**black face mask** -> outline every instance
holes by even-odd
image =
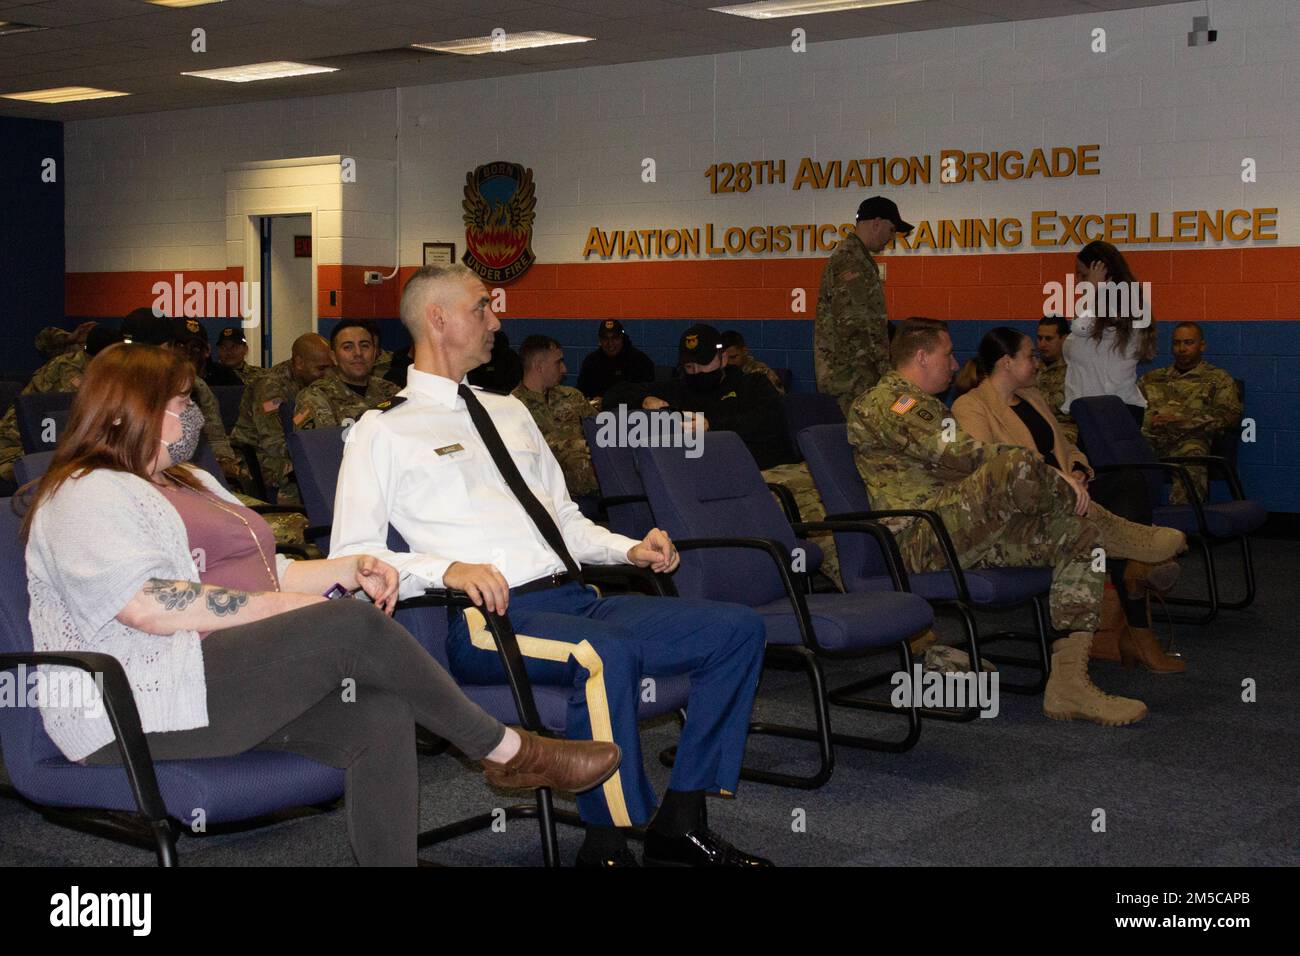
[[[724,375],[724,367],[708,372],[701,372],[693,374],[683,374],[682,381],[692,390],[698,392],[706,392],[716,389],[722,382]]]

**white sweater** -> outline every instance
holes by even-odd
[[[208,724],[203,661],[198,634],[190,629],[159,637],[117,622],[116,616],[150,578],[199,581],[182,517],[152,483],[125,472],[99,468],[82,477],[66,481],[35,513],[26,552],[31,624],[35,651],[77,650],[106,653],[116,658],[125,669],[146,734],[191,729]],[[81,680],[81,696],[70,700],[94,703],[88,707],[41,706],[46,733],[69,760],[80,760],[116,739],[90,674],[53,666],[48,671],[71,671],[55,680]],[[197,468],[193,472],[222,500],[238,503],[211,475]],[[282,575],[289,561],[277,555],[278,572]]]
[[[1146,408],[1147,402],[1137,385],[1137,367],[1141,345],[1141,334],[1132,334],[1125,352],[1118,351],[1115,328],[1106,328],[1098,340],[1090,335],[1095,319],[1081,313],[1074,321],[1070,333],[1063,341],[1063,354],[1067,363],[1062,410],[1068,414],[1072,401],[1076,398],[1116,394],[1128,405]]]

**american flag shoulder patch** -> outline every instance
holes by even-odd
[[[892,405],[890,410],[899,415],[904,415],[917,404],[915,397],[903,395],[899,397],[896,402]]]

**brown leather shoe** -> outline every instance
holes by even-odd
[[[1090,655],[1091,659],[1117,663],[1121,661],[1120,647],[1123,633],[1128,627],[1123,608],[1116,591],[1108,582],[1105,587],[1098,630],[1094,634]]]
[[[521,739],[521,746],[514,758],[504,763],[482,760],[484,775],[490,784],[507,789],[547,787],[568,792],[579,793],[594,788],[609,778],[618,768],[622,752],[616,743],[596,741],[578,741],[541,737],[519,728],[513,728]]]
[[[1167,593],[1177,583],[1180,573],[1180,568],[1176,561],[1170,560],[1155,564],[1129,559],[1124,569],[1123,580],[1126,592],[1130,598],[1137,600],[1145,596],[1148,592],[1160,594]]]

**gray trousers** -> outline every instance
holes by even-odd
[[[343,599],[300,609],[258,622],[215,631],[202,641],[209,721],[207,727],[146,735],[154,761],[232,756],[253,749],[289,751],[346,771],[346,819],[353,852],[361,865],[415,865],[418,822],[418,781],[415,742],[416,724],[448,740],[470,759],[480,759],[502,742],[504,726],[466,698],[450,675],[403,627],[365,601]],[[121,763],[115,742],[86,758],[92,765]]]

